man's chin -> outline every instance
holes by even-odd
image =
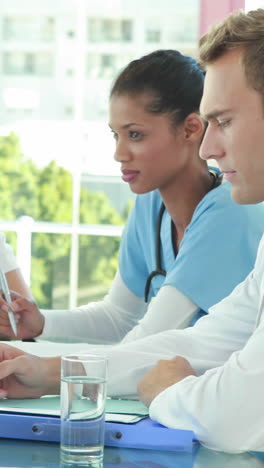
[[[238,189],[239,188],[232,187],[231,197],[234,202],[241,205],[252,204],[256,204],[260,203],[264,201],[264,192],[263,190],[263,194],[258,194],[258,195],[251,193],[246,193]]]

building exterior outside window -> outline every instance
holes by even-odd
[[[157,48],[173,48],[195,55],[198,36],[199,0],[189,0],[183,3],[172,0],[157,1],[135,0],[132,4],[126,0],[120,1],[85,0],[81,2],[72,0],[65,2],[58,0],[46,0],[44,8],[42,0],[25,0],[22,5],[21,0],[0,0],[0,37],[2,38],[0,50],[0,125],[11,117],[1,97],[1,90],[7,87],[23,88],[29,86],[25,81],[25,75],[32,78],[30,86],[37,87],[44,99],[40,99],[38,110],[34,112],[33,117],[41,119],[69,119],[65,108],[74,107],[74,95],[73,88],[76,75],[76,60],[81,48],[85,64],[83,88],[84,99],[83,112],[85,119],[104,121],[107,117],[107,97],[110,84],[117,72],[131,59]],[[82,4],[84,31],[81,45],[77,35],[78,6]]]
[[[9,15],[3,17],[2,34],[2,39],[5,41],[23,41],[27,40],[31,41],[48,42],[55,40],[55,18],[49,16],[39,15],[33,16],[21,14],[22,15]]]
[[[133,198],[128,186],[121,181],[118,165],[113,161],[114,141],[108,129],[108,100],[110,85],[117,74],[129,61],[159,48],[172,48],[195,56],[199,31],[199,0],[187,0],[180,2],[173,0],[59,0],[0,0],[0,10],[0,145],[11,145],[19,156],[19,149],[14,136],[5,141],[1,138],[11,132],[18,136],[21,147],[21,161],[26,164],[21,174],[29,178],[18,183],[20,189],[7,195],[9,200],[15,200],[6,213],[0,208],[0,230],[4,222],[22,216],[22,223],[15,226],[19,233],[17,245],[22,246],[21,238],[27,235],[27,245],[31,247],[31,286],[42,307],[63,307],[99,298],[106,293],[116,268],[119,237]],[[23,246],[17,252],[23,271],[29,281],[30,270]],[[32,178],[27,172],[32,158]],[[15,167],[18,180],[21,175]],[[35,182],[42,173],[40,183]],[[10,165],[13,157],[10,153]]]
[[[52,76],[54,68],[53,57],[51,53],[39,52],[34,53],[30,52],[7,52],[3,54],[3,74],[8,75],[17,75],[15,76],[32,75],[38,77],[48,76]]]
[[[132,20],[121,19],[103,18],[88,18],[88,41],[100,43],[101,42],[127,42],[132,40],[133,28],[133,24]]]

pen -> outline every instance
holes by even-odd
[[[2,291],[3,296],[9,306],[12,302],[12,301],[8,285],[5,274],[1,269],[0,272],[0,288]],[[8,310],[8,315],[11,327],[15,335],[17,336],[17,326],[14,313],[10,307]]]

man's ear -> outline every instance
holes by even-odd
[[[191,141],[191,142],[195,142],[201,139],[204,133],[205,127],[204,123],[201,117],[196,113],[190,113],[186,118],[184,122],[184,135],[185,139]]]

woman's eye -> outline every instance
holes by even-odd
[[[129,133],[129,137],[133,140],[138,140],[141,136],[141,134],[139,132],[135,131],[130,131]]]
[[[115,140],[119,139],[118,138],[118,137],[117,133],[111,130],[112,135]]]

